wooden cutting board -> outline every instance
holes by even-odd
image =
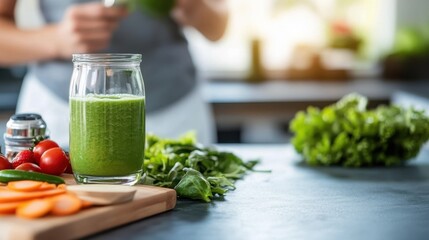
[[[134,186],[137,190],[133,200],[129,202],[121,204],[107,206],[93,207],[83,210],[77,214],[63,217],[51,216],[33,220],[20,219],[14,216],[0,216],[0,239],[10,240],[51,239],[75,239],[102,231],[166,211],[174,208],[176,203],[176,192],[171,189],[149,186]],[[67,184],[74,184],[70,176],[65,176]]]

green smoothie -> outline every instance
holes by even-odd
[[[84,98],[74,97],[70,98],[71,117],[70,122],[70,157],[73,170],[75,174],[94,176],[125,176],[141,171],[144,158],[145,132],[145,97],[122,94],[124,95],[91,95]]]

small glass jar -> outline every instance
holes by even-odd
[[[73,54],[74,69],[71,80],[70,94],[70,158],[75,178],[78,183],[102,183],[132,185],[141,179],[144,156],[145,138],[145,94],[143,80],[140,68],[141,54]]]
[[[5,147],[5,155],[10,162],[20,151],[33,147],[34,143],[34,139],[38,137],[49,138],[46,124],[42,118],[39,114],[31,113],[22,113],[13,115],[8,121],[6,125],[6,131],[4,135]]]

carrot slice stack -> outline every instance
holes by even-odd
[[[79,198],[72,194],[62,194],[52,198],[54,204],[51,213],[54,215],[62,216],[67,215],[73,214],[79,211],[82,207],[82,202]]]
[[[71,192],[67,192],[67,186],[64,184],[57,185],[44,182],[27,180],[9,182],[6,186],[0,186],[0,214],[14,214],[19,217],[29,219],[39,218],[50,214],[60,216],[64,216],[74,214],[78,212],[82,209],[87,208],[93,205],[91,202],[83,200]]]
[[[15,213],[15,211],[19,205],[23,203],[24,202],[11,202],[9,203],[0,203],[0,214],[11,214]]]
[[[53,207],[53,202],[49,199],[36,199],[19,205],[16,211],[16,215],[19,217],[32,219],[41,217],[46,215],[50,212]]]
[[[66,192],[66,190],[62,189],[51,189],[53,190],[39,191],[28,192],[10,191],[0,191],[0,203],[13,202],[28,200],[31,200],[37,198],[48,197],[61,194]]]
[[[41,191],[55,189],[57,188],[55,184],[47,183],[48,182],[43,182],[43,183],[37,190]]]
[[[17,181],[9,182],[7,186],[10,190],[21,191],[25,191],[25,192],[38,190],[42,185],[44,183],[39,181],[24,180],[20,180],[22,181]]]

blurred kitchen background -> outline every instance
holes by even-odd
[[[211,43],[203,39],[197,32],[190,29],[185,30],[195,62],[204,78],[204,92],[206,101],[212,105],[215,116],[219,143],[274,143],[287,142],[290,137],[288,131],[288,123],[297,111],[302,110],[310,105],[323,107],[336,101],[344,95],[351,92],[358,92],[368,97],[372,106],[393,102],[404,105],[410,105],[429,110],[429,13],[429,1],[423,0],[229,0],[231,15],[230,24],[225,37],[220,42]],[[26,71],[25,66],[17,66],[9,69],[0,69],[0,133],[3,134],[7,120],[14,112],[22,78]],[[41,24],[41,19],[36,9],[37,0],[19,0],[17,13],[19,26],[23,28],[35,28]]]

